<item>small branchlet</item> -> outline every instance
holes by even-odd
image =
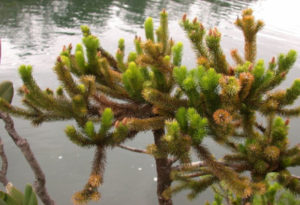
[[[228,74],[228,63],[227,63],[225,55],[224,55],[220,45],[221,35],[221,33],[215,28],[210,30],[209,29],[209,33],[206,37],[206,44],[209,50],[209,56],[211,60],[211,64],[218,73]]]
[[[204,137],[207,133],[207,119],[200,116],[195,109],[191,108],[187,109],[182,107],[177,110],[176,116],[176,120],[171,121],[167,121],[166,124],[167,132],[164,138],[165,142],[167,143],[168,149],[171,155],[173,155],[181,160],[181,162],[187,163],[190,162],[189,150],[190,150],[192,145],[196,145],[201,144]]]
[[[245,9],[242,14],[242,18],[237,18],[236,23],[235,21],[236,26],[242,30],[244,35],[245,41],[245,49],[244,47],[245,53],[245,60],[252,62],[254,62],[256,58],[256,36],[257,32],[261,30],[263,28],[264,24],[261,20],[255,21],[252,9]]]
[[[196,20],[195,20],[191,22],[187,19],[186,14],[185,14],[182,19],[181,23],[180,24],[187,33],[188,36],[191,41],[196,52],[197,52],[197,56],[206,59],[208,58],[208,53],[205,43],[204,45],[204,40],[205,32],[206,32],[204,27],[201,23]]]
[[[145,22],[144,25],[145,29],[145,33],[146,39],[150,40],[154,42],[154,32],[153,21],[151,17],[148,17]]]

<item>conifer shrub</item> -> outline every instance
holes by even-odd
[[[251,9],[246,9],[234,24],[243,32],[245,43],[243,56],[236,50],[230,52],[235,64],[230,66],[220,44],[221,34],[216,28],[208,30],[196,19],[190,21],[185,14],[180,23],[192,44],[197,57],[197,68],[188,68],[182,65],[183,46],[181,42],[176,43],[169,35],[167,11],[163,10],[160,14],[160,25],[155,31],[151,17],[145,20],[145,38],[134,37],[135,51],[125,55],[125,40],[120,38],[116,55],[108,53],[101,45],[99,40],[87,26],[82,26],[83,44],[64,46],[53,67],[61,86],[54,91],[50,89],[42,90],[32,75],[33,67],[22,65],[18,70],[24,84],[19,90],[25,108],[12,105],[4,99],[0,99],[0,109],[15,116],[26,118],[36,125],[49,121],[76,120],[77,126],[67,126],[65,132],[68,138],[78,146],[96,149],[89,180],[82,190],[73,195],[74,203],[82,204],[92,200],[97,200],[101,197],[98,188],[102,184],[105,165],[105,153],[108,148],[120,147],[130,151],[152,155],[156,161],[157,179],[157,196],[160,205],[172,205],[171,195],[184,189],[190,190],[188,197],[192,199],[208,188],[219,184],[240,200],[238,204],[246,204],[267,193],[270,185],[265,179],[269,173],[276,173],[275,181],[295,195],[300,194],[300,184],[299,177],[293,175],[287,168],[300,166],[300,145],[290,146],[288,140],[289,118],[300,116],[300,106],[291,107],[300,94],[300,79],[295,80],[288,89],[277,89],[283,81],[295,62],[297,54],[293,49],[286,54],[281,54],[267,63],[262,60],[256,60],[256,35],[264,26],[263,22],[254,18]],[[138,132],[152,131],[155,143],[142,150],[127,147],[123,143],[136,137]],[[213,154],[214,150],[208,149],[203,142],[203,138],[210,138],[229,150],[222,158],[216,159]],[[259,124],[256,118],[258,113],[265,118],[264,124]],[[191,152],[195,153],[200,161],[192,162]]]

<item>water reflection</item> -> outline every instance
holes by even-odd
[[[231,15],[236,16],[242,8],[246,7],[251,1],[231,0],[230,1],[212,0],[199,1],[193,0],[150,0],[146,1],[140,0],[88,0],[84,1],[80,0],[59,0],[1,0],[0,7],[0,37],[9,39],[17,48],[30,55],[34,53],[35,51],[49,47],[52,39],[59,35],[80,35],[79,26],[83,24],[87,24],[93,27],[98,34],[110,29],[109,25],[129,32],[137,28],[142,27],[144,21],[147,16],[152,16],[157,22],[158,14],[165,7],[169,13],[170,20],[178,20],[184,12],[199,17],[202,21],[206,22],[210,25],[218,25],[219,21],[225,17]],[[109,23],[117,18],[122,20],[116,24]]]

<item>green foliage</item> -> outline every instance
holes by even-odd
[[[87,147],[92,146],[93,142],[88,138],[84,137],[80,132],[78,132],[74,126],[68,126],[65,128],[65,132],[68,137],[73,143],[83,147],[87,146],[89,146]]]
[[[142,95],[141,93],[143,88],[144,78],[143,74],[140,68],[133,62],[129,63],[127,70],[124,72],[122,80],[124,84],[125,88],[128,92],[129,94],[132,98],[140,100],[140,101],[143,100]]]
[[[114,116],[112,110],[110,108],[106,108],[102,114],[101,121],[101,127],[99,131],[99,134],[105,136],[108,130],[111,128],[113,121]]]
[[[94,125],[92,121],[88,121],[85,125],[84,130],[88,137],[92,138],[95,134],[95,130]]]
[[[136,50],[136,53],[139,55],[141,55],[143,51],[142,50],[141,39],[137,37],[136,37],[134,41]]]
[[[32,77],[32,68],[33,67],[29,66],[22,65],[21,67],[20,65],[19,72],[19,73],[23,81],[25,81],[25,82],[30,80]]]
[[[173,75],[176,81],[188,97],[189,97],[191,105],[195,107],[199,112],[203,111],[202,103],[200,105],[201,100],[200,96],[203,95],[206,102],[208,106],[207,109],[208,112],[212,112],[219,107],[219,99],[218,92],[219,80],[221,75],[217,73],[213,68],[206,70],[202,65],[197,68],[187,71],[186,67],[182,66],[180,67],[174,67]]]
[[[257,32],[261,30],[263,28],[264,24],[261,20],[255,21],[252,9],[245,9],[242,14],[242,18],[238,17],[235,23],[238,28],[241,29],[244,35],[245,41],[245,60],[252,62],[254,62],[256,57],[256,38]]]
[[[3,205],[37,205],[38,203],[37,199],[36,194],[32,188],[32,186],[30,185],[26,185],[25,189],[24,194],[17,189],[11,184],[8,184],[6,188],[7,189],[7,193],[0,191],[0,204]]]
[[[93,121],[87,121],[83,126],[82,130],[78,130],[73,126],[67,126],[65,130],[66,134],[72,142],[82,147],[101,146],[105,147],[110,146],[114,146],[124,141],[127,134],[128,134],[128,128],[121,123],[112,130],[114,119],[114,114],[110,108],[106,108],[102,113],[100,124],[101,124],[98,131],[95,130],[95,126]],[[111,130],[113,132],[108,132]]]
[[[177,44],[172,47],[173,57],[173,62],[174,66],[179,66],[181,65],[183,48],[183,44],[180,42],[177,43]]]
[[[99,46],[99,41],[97,37],[91,35],[87,35],[89,36],[83,37],[83,44],[85,45],[87,53],[88,66],[89,72],[92,72],[93,67],[97,65],[97,57],[96,59],[97,54],[97,50]]]
[[[168,39],[169,35],[168,26],[168,15],[166,11],[164,9],[160,14],[160,25],[156,32],[157,32],[157,37],[158,41],[162,43],[163,47],[163,53],[166,53],[168,48]]]
[[[179,158],[181,161],[186,163],[190,161],[189,154],[189,150],[191,146],[201,144],[204,137],[207,133],[207,119],[200,116],[194,108],[189,108],[187,109],[182,107],[177,110],[176,117],[173,121],[166,122],[166,126],[167,132],[164,138],[168,145],[170,154],[171,154]]]
[[[137,57],[137,54],[134,52],[130,52],[128,56],[128,62],[135,61]]]
[[[177,121],[180,128],[183,132],[183,134],[188,134],[191,138],[193,143],[196,144],[200,144],[204,136],[206,135],[207,119],[201,117],[194,108],[190,108],[186,110],[185,108],[180,108],[176,114],[176,119],[175,123]],[[170,134],[174,133],[174,129],[172,132],[172,128],[168,130],[170,130]]]
[[[265,181],[266,183],[266,189],[264,193],[262,194],[255,194],[249,202],[250,204],[257,205],[270,205],[268,204],[277,205],[296,205],[300,204],[300,200],[294,195],[280,184],[277,181],[278,174],[274,173],[269,173],[266,177]],[[226,200],[228,204],[237,205],[242,205],[243,203],[240,198],[233,195],[232,194],[229,190],[225,190],[223,186],[221,184],[220,188],[214,188],[215,194],[215,198],[213,202],[212,201],[212,205],[216,204],[221,205],[224,200]]]
[[[297,58],[297,54],[295,50],[291,50],[287,53],[286,57],[284,54],[280,54],[278,58],[278,67],[277,72],[279,73],[290,70],[292,66],[295,62]]]
[[[200,116],[194,108],[189,108],[186,113],[186,117],[188,122],[189,127],[188,130],[189,135],[192,137],[192,140],[194,144],[200,144],[203,138],[206,134],[206,132],[205,128],[207,125],[207,119],[203,118],[200,117]]]
[[[12,101],[13,96],[14,92],[13,86],[12,82],[9,81],[5,81],[0,83],[0,98],[2,98],[8,102],[11,103]]]
[[[211,63],[217,72],[223,73],[226,74],[228,73],[228,64],[221,48],[220,43],[221,38],[221,34],[216,28],[214,29],[209,31],[209,35],[206,36],[206,44],[209,50],[209,55],[211,62]]]
[[[222,205],[222,198],[219,194],[215,194],[214,199],[213,205]]]
[[[118,43],[118,47],[120,50],[120,51],[124,53],[125,49],[125,40],[122,38],[121,38]]]
[[[289,105],[289,104],[293,104],[296,99],[297,99],[300,94],[300,80],[298,79],[296,80],[295,80],[293,84],[290,88],[286,90],[286,94],[284,99],[283,100],[282,104]]]
[[[212,185],[217,182],[217,181],[216,177],[210,175],[206,175],[202,176],[197,179],[190,179],[183,176],[178,175],[174,175],[175,179],[179,181],[179,183],[171,188],[170,192],[171,192],[174,194],[184,190],[190,190],[190,192],[188,194],[188,198],[191,200],[195,199],[198,195],[200,193],[205,190]]]
[[[77,44],[76,47],[75,53],[75,57],[77,64],[79,68],[79,70],[81,73],[85,73],[86,72],[85,67],[86,69],[86,64],[84,55],[84,51],[82,46],[81,44]]]
[[[178,83],[178,84],[183,85],[183,81],[184,81],[187,75],[187,68],[184,66],[180,66],[182,67],[175,67],[173,71],[173,75],[175,79]]]
[[[128,131],[129,133],[128,127],[122,123],[120,123],[114,132],[112,136],[115,143],[118,144],[119,144],[126,140],[127,135],[128,137]]]
[[[188,36],[192,43],[195,50],[196,50],[197,54],[198,57],[202,57],[207,58],[207,52],[208,52],[204,44],[203,40],[206,32],[204,26],[199,22],[198,22],[196,18],[191,22],[186,18],[186,15],[184,15],[182,20],[181,25],[187,33]]]
[[[153,26],[153,22],[151,17],[148,17],[145,21],[144,25],[145,29],[145,35],[147,39],[154,41],[154,35]]]
[[[29,185],[28,184],[25,188],[24,195],[24,205],[33,205],[38,204],[37,200],[36,195],[33,190],[31,186]]]

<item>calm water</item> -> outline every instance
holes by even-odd
[[[132,40],[135,35],[143,35],[142,25],[147,16],[153,16],[156,26],[158,22],[158,15],[162,8],[166,8],[170,17],[170,34],[177,41],[181,41],[185,44],[184,64],[190,67],[194,66],[194,57],[189,44],[177,22],[185,12],[192,18],[196,16],[208,27],[218,27],[223,34],[222,43],[227,54],[232,48],[242,49],[242,33],[231,24],[244,8],[250,7],[254,9],[256,16],[265,21],[266,27],[258,37],[258,56],[268,61],[279,53],[294,49],[300,53],[300,4],[298,0],[197,0],[150,0],[146,1],[138,0],[72,0],[0,0],[0,37],[2,41],[2,58],[0,68],[0,81],[7,79],[13,81],[16,88],[22,85],[16,72],[20,64],[31,64],[34,68],[34,74],[41,87],[55,88],[58,84],[55,76],[52,72],[52,66],[63,45],[71,43],[74,45],[82,40],[79,25],[86,24],[90,26],[93,33],[99,36],[102,46],[113,53],[116,51],[118,39],[122,37],[126,39],[126,52],[133,50]],[[89,174],[93,151],[79,148],[67,140],[63,132],[65,125],[73,122],[46,123],[34,129],[28,122],[16,119],[16,127],[21,134],[28,139],[31,144],[32,148],[46,173],[48,190],[58,204],[71,204],[70,200],[71,194],[83,187]],[[150,205],[157,204],[155,192],[156,186],[154,161],[149,157],[116,149],[108,153],[104,184],[101,191],[103,197],[100,204],[113,205],[123,204],[142,205]],[[32,176],[31,171],[22,156],[5,133],[1,124],[1,136],[4,141],[9,163],[9,179],[16,185],[23,188],[26,183],[32,183]],[[206,192],[201,195],[197,200],[189,202],[186,198],[184,193],[176,195],[174,199],[175,204],[201,204],[207,199],[212,199],[212,195]],[[143,133],[127,144],[142,148],[152,141],[150,133]],[[289,86],[294,78],[300,77],[300,60],[298,60],[293,71],[288,75],[287,80],[282,86]],[[291,143],[299,142],[298,129],[299,120],[291,120]],[[214,149],[214,154],[219,157],[222,150],[207,139],[206,144]],[[21,100],[16,96],[13,103],[19,105]],[[299,175],[300,170],[294,169],[295,173]]]

